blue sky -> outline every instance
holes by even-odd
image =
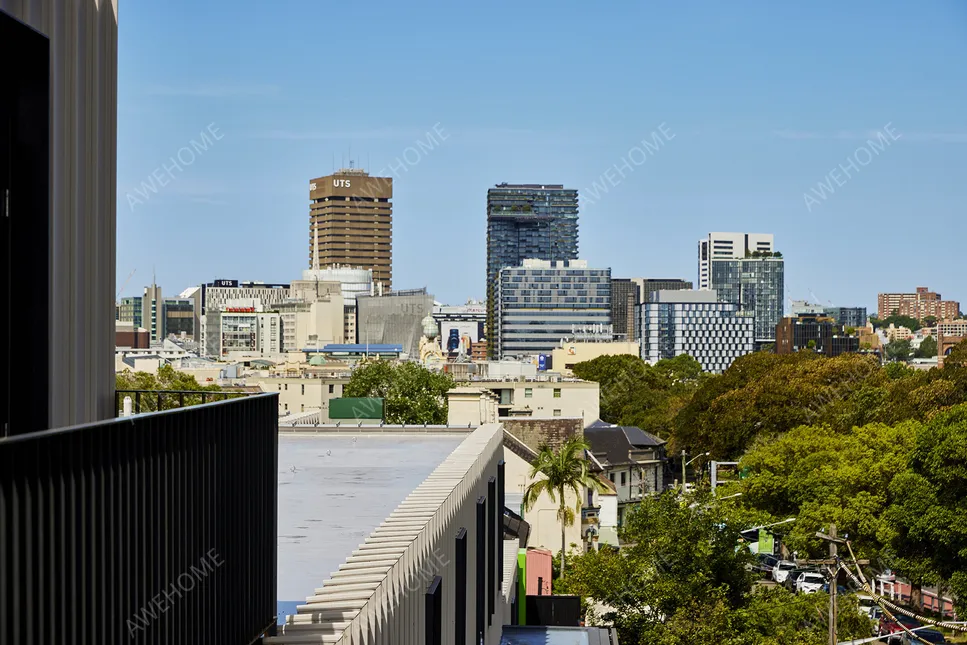
[[[819,2],[613,2],[599,8],[584,2],[471,3],[176,0],[120,3],[118,118],[118,287],[135,270],[122,295],[138,295],[154,271],[167,294],[220,277],[281,282],[298,278],[308,262],[308,179],[328,174],[345,159],[374,171],[394,165],[394,287],[428,287],[438,300],[456,303],[484,295],[486,189],[497,182],[562,183],[588,195],[596,182],[609,188],[580,210],[580,255],[594,266],[611,266],[615,276],[696,277],[696,241],[710,231],[772,232],[786,259],[786,297],[874,308],[878,291],[906,291],[925,284],[953,299],[967,301],[964,249],[967,232],[967,4],[958,0]],[[898,137],[848,178],[838,167],[887,126]],[[661,128],[672,136],[623,177],[611,168]],[[207,149],[183,152],[180,170],[169,161],[209,130]],[[433,150],[416,146],[437,128]]]

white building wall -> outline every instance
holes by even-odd
[[[115,414],[113,356],[115,344],[117,169],[117,88],[118,0],[0,0],[0,8],[50,39],[50,237],[47,241],[50,260],[49,284],[42,286],[49,292],[49,338],[41,340],[53,349],[49,357],[49,424],[55,428],[111,418]]]
[[[543,494],[531,510],[523,512],[522,516],[530,525],[531,530],[527,542],[528,547],[544,548],[556,554],[561,550],[561,523],[557,516],[559,502],[553,502],[547,494]],[[510,450],[505,450],[505,490],[507,494],[523,495],[528,485],[533,481],[530,477],[531,464]],[[570,551],[572,544],[577,544],[579,552],[582,543],[580,514],[578,514],[573,525],[566,528],[565,540]],[[567,497],[567,502],[573,510],[578,501],[574,493],[570,492]]]

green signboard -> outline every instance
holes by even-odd
[[[759,534],[758,541],[758,548],[757,553],[763,554],[773,554],[775,549],[774,535],[770,532],[766,530],[760,529],[758,533]]]
[[[329,419],[334,420],[383,420],[384,400],[380,398],[336,398],[329,401]]]

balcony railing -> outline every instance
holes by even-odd
[[[0,642],[22,645],[128,643],[201,643],[250,644],[275,623],[277,531],[277,394],[267,394],[0,439]]]
[[[262,393],[260,392],[219,391],[187,390],[115,390],[115,415],[121,415],[123,411],[123,402],[126,397],[132,397],[132,412],[137,415],[146,412],[153,412],[180,408],[253,395]]]

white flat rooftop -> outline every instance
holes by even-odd
[[[350,554],[466,437],[458,435],[428,435],[410,436],[361,433],[357,436],[297,435],[279,435],[278,542],[278,574],[277,597],[279,601],[304,601]]]

